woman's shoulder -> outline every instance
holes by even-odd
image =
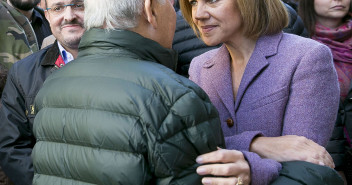
[[[311,55],[311,56],[318,55],[330,55],[330,49],[325,45],[319,42],[312,39],[299,36],[292,34],[283,33],[283,36],[280,43],[279,48],[279,52],[287,52],[298,56]]]
[[[224,51],[227,51],[225,46],[224,45],[219,48],[213,49],[202,54],[198,56],[193,58],[190,65],[188,73],[189,73],[190,78],[197,76],[199,76],[200,72],[201,74],[203,70],[205,68],[211,67],[213,65],[214,65],[216,60],[212,60],[215,58],[223,57],[222,56]]]
[[[303,50],[307,48],[318,47],[326,47],[325,45],[317,41],[310,38],[307,38],[292,34],[287,33],[283,33],[282,42],[281,40],[281,45],[284,45],[297,47],[297,49],[301,49]]]
[[[228,53],[227,49],[226,49],[225,45],[222,45],[221,47],[214,49],[208,51],[200,55],[193,58],[189,67],[195,69],[193,68],[199,69],[199,68],[208,66],[208,67],[212,66],[215,62],[215,61],[217,61],[212,59],[222,57]]]
[[[207,61],[208,60],[212,59],[213,57],[217,55],[218,52],[222,47],[214,49],[213,49],[206,52],[200,55],[193,58],[192,62],[195,61],[202,61],[203,63]]]
[[[312,39],[302,37],[290,34],[284,34],[279,45],[277,55],[269,60],[279,63],[286,60],[285,65],[289,68],[294,67],[299,65],[301,69],[309,69],[313,70],[314,68],[318,69],[326,67],[329,68],[333,68],[333,59],[331,51],[327,46]]]

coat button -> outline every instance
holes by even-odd
[[[228,126],[229,127],[233,127],[234,125],[234,121],[230,118],[229,117],[226,121],[226,122]]]

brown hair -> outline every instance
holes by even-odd
[[[315,34],[316,16],[315,10],[314,7],[314,0],[300,0],[299,3],[298,9],[298,13],[302,20],[309,33],[310,37],[311,37]],[[348,21],[346,20],[351,19],[352,5],[352,0],[350,3],[349,13],[343,18],[343,22]]]
[[[237,5],[241,15],[242,19],[245,24],[243,30],[246,36],[250,38],[257,38],[262,35],[270,34],[274,34],[279,32],[283,30],[288,24],[289,20],[288,13],[284,4],[279,0],[232,0],[237,2]],[[185,19],[190,25],[197,35],[199,33],[197,28],[192,19],[192,8],[188,0],[180,0],[180,4],[181,10]]]

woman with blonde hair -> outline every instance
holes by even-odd
[[[186,20],[207,45],[212,46],[223,43],[221,47],[205,53],[193,59],[189,71],[190,79],[204,89],[219,112],[227,149],[221,149],[217,151],[199,156],[196,161],[202,165],[197,170],[198,174],[208,176],[203,178],[203,184],[228,184],[233,183],[242,184],[268,184],[277,177],[282,165],[278,162],[293,161],[305,161],[334,168],[333,160],[324,147],[329,139],[335,122],[339,99],[339,91],[336,72],[333,66],[332,57],[329,48],[315,41],[294,35],[283,33],[283,28],[288,24],[288,16],[285,8],[280,0],[181,0],[180,7]]]

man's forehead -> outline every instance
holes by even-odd
[[[53,4],[69,4],[79,2],[84,2],[84,0],[46,0],[48,4],[48,5]]]

